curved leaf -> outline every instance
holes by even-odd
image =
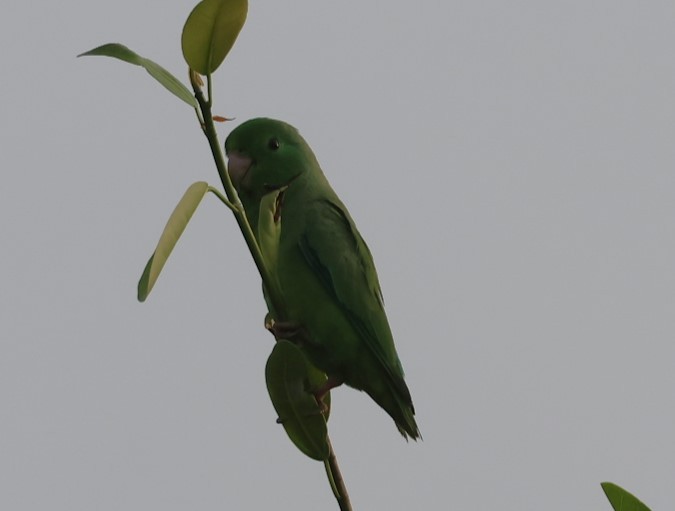
[[[138,300],[142,302],[147,298],[168,258],[196,209],[207,192],[209,185],[205,182],[194,182],[186,191],[172,213],[165,227],[155,250],[146,265],[138,285]]]
[[[209,75],[218,68],[231,49],[246,19],[248,6],[247,0],[202,0],[193,10],[188,17],[184,26],[181,39],[183,55],[189,67],[203,75]]]
[[[273,191],[262,197],[260,203],[259,210],[257,236],[261,251],[268,267],[269,271],[274,274],[276,269],[276,264],[281,228],[281,217],[278,213],[285,188]]]
[[[650,511],[648,507],[633,495],[617,485],[610,482],[603,482],[601,486],[612,506],[615,511]]]
[[[145,68],[148,73],[152,76],[168,90],[189,105],[195,108],[198,106],[195,98],[192,92],[181,82],[164,68],[154,62],[139,55],[134,52],[127,47],[118,43],[110,43],[98,47],[77,56],[106,56],[115,58]]]
[[[326,379],[325,375],[309,364],[301,350],[289,341],[279,340],[276,344],[266,364],[265,373],[268,391],[274,407],[285,430],[292,442],[307,456],[318,461],[326,460],[329,454],[326,421],[310,389],[319,387]]]

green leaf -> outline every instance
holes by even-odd
[[[600,485],[615,511],[650,511],[648,507],[633,495],[617,485],[610,482],[605,482]]]
[[[280,421],[292,442],[307,456],[318,461],[327,460],[329,453],[326,420],[311,391],[325,382],[326,376],[311,365],[297,346],[287,341],[279,340],[276,344],[267,362],[265,370],[266,381],[269,394]]]
[[[258,237],[260,248],[270,273],[275,274],[278,248],[281,230],[281,216],[277,214],[286,186],[282,189],[273,191],[262,197],[259,208],[258,225]]]
[[[168,258],[195,211],[208,190],[209,186],[206,182],[194,182],[186,191],[172,213],[162,233],[156,248],[146,265],[138,285],[138,300],[142,302],[147,298]]]
[[[125,46],[117,43],[110,43],[98,47],[77,56],[106,56],[115,58],[145,68],[148,73],[152,76],[168,90],[189,105],[195,108],[198,106],[195,98],[192,92],[181,82],[164,68],[152,61],[137,54]]]
[[[247,0],[202,0],[191,12],[183,28],[181,43],[184,57],[190,68],[205,76],[209,75],[217,69],[231,49],[246,19],[248,6]]]

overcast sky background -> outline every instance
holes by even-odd
[[[255,116],[279,117],[297,126],[314,149],[330,181],[351,212],[374,254],[398,351],[406,370],[424,442],[405,444],[389,418],[366,395],[347,388],[335,390],[329,430],[356,510],[458,509],[477,510],[610,510],[598,483],[609,479],[634,492],[655,510],[673,509],[675,405],[675,4],[671,1],[362,2],[253,0],[240,39],[215,77],[215,113],[238,119],[221,127],[222,141],[235,124]],[[0,317],[0,510],[108,510],[337,509],[322,467],[296,450],[278,424],[265,388],[263,370],[273,339],[262,327],[265,310],[256,271],[230,212],[210,196],[199,208],[146,304],[136,302],[136,283],[170,213],[187,186],[197,180],[219,183],[208,148],[190,108],[155,83],[142,69],[101,57],[76,59],[75,55],[107,42],[121,42],[185,79],[179,32],[195,1],[15,2],[0,9],[0,40],[4,57],[0,94]]]

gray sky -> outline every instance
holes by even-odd
[[[424,442],[405,444],[389,418],[366,395],[344,387],[334,392],[330,431],[356,509],[610,510],[598,484],[609,479],[632,490],[655,510],[672,508],[675,467],[675,271],[675,34],[673,1],[467,2],[382,2],[252,1],[248,21],[232,53],[215,76],[216,113],[238,118],[222,128],[222,140],[234,124],[261,115],[281,118],[300,128],[368,241],[376,261],[398,350],[406,370]],[[211,196],[199,209],[145,305],[135,301],[136,282],[176,201],[193,180],[219,181],[191,110],[160,87],[141,69],[104,58],[75,59],[76,54],[107,42],[120,41],[185,78],[178,37],[194,1],[92,2],[17,2],[0,15],[4,78],[0,83],[0,165],[4,177],[0,201],[0,510],[337,509],[320,464],[303,456],[285,437],[265,390],[263,370],[273,339],[261,328],[265,311],[257,275],[231,214]]]

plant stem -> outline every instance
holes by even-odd
[[[338,502],[341,511],[352,511],[351,503],[349,497],[337,460],[336,456],[329,438],[327,438],[329,446],[329,458],[324,462],[328,478],[335,497]]]
[[[223,153],[218,138],[212,114],[212,88],[211,75],[207,76],[208,100],[204,97],[199,77],[194,71],[190,71],[190,79],[201,114],[202,127],[210,146],[217,170],[227,196],[227,200],[215,189],[208,189],[219,197],[232,211],[239,226],[262,279],[266,291],[275,312],[277,321],[289,321],[281,294],[266,264],[259,246],[247,218],[242,204],[228,174]],[[341,511],[352,511],[349,496],[329,437],[327,436],[329,451],[328,459],[324,463],[330,484]]]
[[[233,204],[224,196],[222,194],[219,190],[209,185],[208,187],[208,191],[212,193],[218,197],[234,214],[238,211],[235,205]]]
[[[210,97],[206,100],[200,85],[195,77],[195,73],[190,73],[191,83],[203,117],[203,129],[209,143],[216,167],[228,199],[234,206],[234,215],[258,270],[269,297],[276,311],[280,316],[285,317],[285,309],[280,293],[273,284],[273,279],[266,265],[260,249],[244,211],[242,204],[228,174],[223,153],[217,136],[211,108],[212,102]],[[211,77],[207,77],[210,90]]]

